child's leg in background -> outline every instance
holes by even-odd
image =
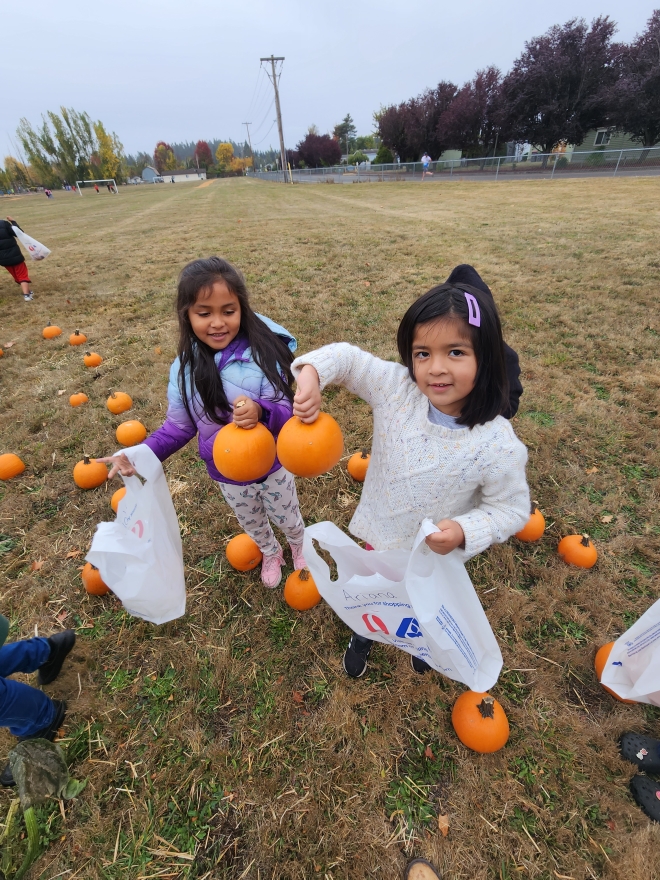
[[[264,556],[271,556],[281,553],[281,547],[275,536],[270,524],[262,493],[262,484],[251,484],[244,486],[220,483],[220,488],[225,499],[236,515],[239,523],[244,530],[257,544]]]

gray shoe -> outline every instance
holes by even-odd
[[[25,302],[29,302],[33,301],[34,295],[32,291],[28,293],[23,295],[24,300]]]

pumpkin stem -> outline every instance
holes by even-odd
[[[98,571],[98,567],[90,563],[92,570],[97,571]]]
[[[483,698],[481,703],[477,707],[483,719],[484,718],[494,718],[494,699],[488,695]]]
[[[49,320],[46,326],[48,327],[52,326],[50,320]]]
[[[583,546],[588,547],[589,547],[590,543],[590,539],[588,534],[584,533],[582,536],[581,542],[580,542]]]
[[[80,335],[80,330],[78,329],[76,329],[74,335]]]
[[[87,465],[90,464],[90,457],[86,455],[84,455],[83,463]]]
[[[534,515],[538,509],[538,502],[532,500],[531,505],[531,515]]]
[[[303,568],[300,572],[299,577],[300,580],[305,581],[309,579],[310,575],[309,571],[307,568]]]
[[[88,356],[88,358],[91,354],[92,353],[88,351],[87,353],[86,351],[86,356]]]
[[[365,459],[368,458],[368,451],[366,448],[362,448],[361,453],[361,459]]]

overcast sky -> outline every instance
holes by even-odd
[[[254,149],[278,145],[272,87],[260,67],[260,56],[285,56],[280,84],[286,147],[294,147],[313,122],[324,134],[350,111],[361,135],[373,131],[372,113],[381,106],[404,100],[445,78],[461,84],[482,67],[495,63],[505,72],[522,50],[525,41],[570,18],[609,15],[618,25],[618,39],[626,41],[642,30],[659,0],[561,0],[521,3],[466,0],[440,4],[424,0],[375,0],[353,4],[314,4],[288,0],[239,2],[148,0],[33,0],[28,4],[5,0],[2,10],[0,145],[3,154],[14,154],[15,132],[21,116],[38,125],[42,113],[64,105],[88,113],[116,132],[128,153],[152,152],[157,140],[172,142],[215,138],[244,139],[244,121],[250,121]]]

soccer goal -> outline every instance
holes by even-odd
[[[118,194],[118,191],[115,179],[99,179],[97,180],[90,180],[76,181],[76,187],[79,195],[82,197],[82,189],[85,187],[93,187],[96,185],[104,185],[107,189],[111,184],[113,193]]]

